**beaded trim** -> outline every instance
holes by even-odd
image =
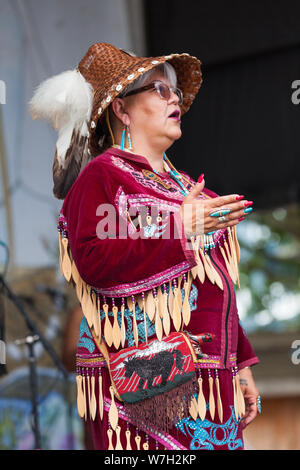
[[[107,365],[103,355],[96,354],[92,355],[78,354],[77,352],[76,357],[76,367],[85,367],[89,368],[102,367],[107,367]]]
[[[131,165],[127,161],[125,162],[122,158],[111,155],[111,160],[114,165],[119,168],[131,174],[132,177],[139,183],[146,187],[153,189],[158,192],[164,195],[168,195],[175,199],[182,201],[183,197],[179,190],[178,186],[176,186],[172,181],[172,189],[167,189],[159,183],[153,179],[148,178],[142,171],[137,170]]]
[[[200,359],[195,362],[195,368],[216,369],[223,369],[222,365],[221,364],[221,356],[219,355],[209,355],[209,357],[208,358]],[[234,367],[236,366],[237,358],[235,353],[234,353],[229,356],[229,363],[228,368]]]
[[[96,367],[107,367],[106,362],[102,354],[94,354],[90,355],[80,354],[77,353],[76,358],[76,366],[79,367],[95,368]],[[224,369],[221,366],[221,356],[217,355],[209,355],[208,358],[201,359],[194,361],[195,369]],[[228,368],[236,367],[237,362],[237,358],[236,353],[232,353],[229,357],[229,363]]]
[[[121,284],[117,286],[110,288],[102,289],[93,288],[96,292],[109,297],[119,297],[133,295],[142,291],[147,291],[157,287],[164,283],[166,283],[173,279],[180,274],[184,274],[190,270],[191,268],[190,264],[185,260],[177,265],[162,272],[160,276],[154,275],[147,279],[146,279],[128,284]]]

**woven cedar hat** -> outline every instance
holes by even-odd
[[[153,57],[136,57],[107,43],[97,43],[90,47],[90,48],[85,56],[80,63],[78,69],[88,82],[93,86],[94,92],[94,97],[90,125],[91,136],[96,128],[97,121],[104,111],[117,96],[133,81],[137,78],[158,65],[167,61],[171,63],[175,69],[177,75],[178,87],[183,91],[183,103],[181,109],[182,114],[188,111],[198,91],[202,81],[201,68],[201,63],[198,59],[187,54],[172,54],[167,56]]]
[[[59,132],[53,168],[54,188],[54,196],[63,199],[79,173],[89,161],[100,153],[98,144],[97,127],[101,123],[105,110],[116,97],[124,91],[127,86],[144,73],[165,62],[169,62],[175,69],[177,76],[177,86],[183,91],[183,103],[180,108],[182,114],[188,111],[202,83],[201,64],[200,60],[186,53],[154,57],[137,57],[106,43],[96,43],[91,46],[75,70],[64,72],[45,81],[38,87],[30,103],[30,109],[33,119],[40,118],[50,121]]]

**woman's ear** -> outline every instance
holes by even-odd
[[[111,104],[112,110],[117,118],[120,120],[123,125],[129,126],[130,124],[130,120],[128,115],[126,111],[125,110],[125,103],[123,99],[121,98],[115,98]]]

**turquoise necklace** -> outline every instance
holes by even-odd
[[[166,169],[172,179],[177,182],[177,184],[183,189],[180,189],[180,191],[185,197],[189,192],[181,181],[182,179],[181,175],[175,169],[171,169],[167,163],[167,158],[165,153],[164,155],[165,169]],[[153,169],[154,172],[159,176],[160,176],[158,172],[157,171]]]
[[[182,176],[179,174],[175,168],[171,169],[168,164],[166,154],[164,154],[164,166],[167,171],[172,179],[176,181],[182,189],[183,190],[180,189],[181,192],[185,197],[189,192],[184,185],[181,180],[182,180]],[[208,250],[212,248],[215,248],[215,243],[213,237],[214,231],[210,232],[209,232],[204,235],[204,246],[205,250]],[[153,171],[160,177],[159,173],[154,170]]]

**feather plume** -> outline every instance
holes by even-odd
[[[93,88],[85,79],[79,71],[76,69],[61,73],[46,80],[38,86],[29,104],[30,112],[34,119],[43,119],[52,124],[58,131],[58,138],[56,146],[56,164],[61,169],[67,169],[66,160],[66,155],[75,132],[77,145],[79,141],[85,146],[84,142],[88,136],[88,126],[91,116],[93,101]],[[83,142],[81,136],[85,138]]]
[[[73,184],[82,170],[89,162],[93,158],[88,151],[88,140],[84,137],[81,136],[79,131],[73,131],[70,145],[66,153],[64,164],[64,168],[61,167],[58,160],[57,151],[56,152],[53,165],[53,181],[54,183],[53,192],[56,198],[60,199],[64,199]]]

